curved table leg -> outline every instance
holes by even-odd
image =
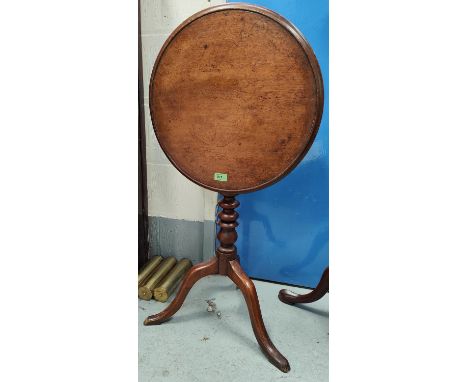
[[[254,334],[262,350],[272,364],[284,372],[288,372],[290,369],[289,361],[279,352],[271,341],[265,328],[260,308],[255,286],[250,278],[245,274],[237,260],[230,260],[228,266],[227,275],[239,288],[242,292],[246,301]]]
[[[300,295],[285,289],[280,290],[278,297],[283,303],[291,304],[302,303],[308,303],[316,301],[323,297],[327,293],[329,289],[329,268],[327,267],[323,273],[318,285],[315,289],[308,293],[303,295]]]
[[[147,317],[144,322],[144,325],[158,325],[170,319],[180,308],[190,290],[197,281],[206,276],[216,274],[218,273],[218,262],[216,257],[214,257],[208,261],[198,264],[191,268],[185,277],[175,298],[167,308],[160,313]]]

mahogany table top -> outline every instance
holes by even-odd
[[[243,4],[226,4],[201,11],[182,23],[170,36],[162,48],[153,68],[149,92],[151,117],[157,138],[167,157],[183,175],[203,187],[226,194],[237,194],[257,190],[278,181],[296,166],[310,148],[319,127],[323,108],[323,86],[319,65],[311,48],[305,39],[293,25],[277,14],[264,8]]]

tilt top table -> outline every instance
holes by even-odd
[[[299,31],[289,22],[278,14],[261,7],[238,3],[211,7],[195,14],[180,25],[169,37],[163,46],[154,64],[149,91],[151,116],[155,133],[162,149],[171,162],[185,177],[203,187],[220,193],[224,198],[217,203],[221,209],[217,218],[219,246],[213,259],[195,266],[187,273],[175,298],[165,310],[146,319],[144,325],[157,325],[167,320],[178,311],[195,282],[205,276],[217,274],[228,276],[241,290],[246,301],[254,333],[262,350],[270,361],[283,372],[291,370],[288,361],[273,345],[265,328],[254,284],[241,268],[236,247],[238,219],[236,195],[258,190],[281,180],[300,162],[312,144],[319,128],[323,107],[323,87],[320,69],[312,49]]]

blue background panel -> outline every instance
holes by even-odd
[[[250,3],[268,8],[280,14],[294,24],[306,38],[314,51],[320,65],[324,82],[325,94],[324,111],[320,128],[313,145],[304,159],[288,176],[274,185],[263,190],[239,196],[240,206],[238,210],[240,214],[237,246],[242,265],[247,274],[251,277],[309,287],[315,287],[328,263],[329,240],[329,159],[328,78],[328,25],[328,0],[261,0]]]

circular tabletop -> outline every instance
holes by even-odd
[[[154,65],[150,85],[150,109],[154,130],[161,147],[174,166],[186,177],[203,187],[225,194],[238,194],[261,189],[281,179],[299,163],[310,147],[319,128],[323,107],[323,85],[319,65],[311,48],[300,32],[289,22],[278,14],[261,7],[244,4],[227,4],[206,9],[194,15],[181,24],[169,37],[163,46]]]

